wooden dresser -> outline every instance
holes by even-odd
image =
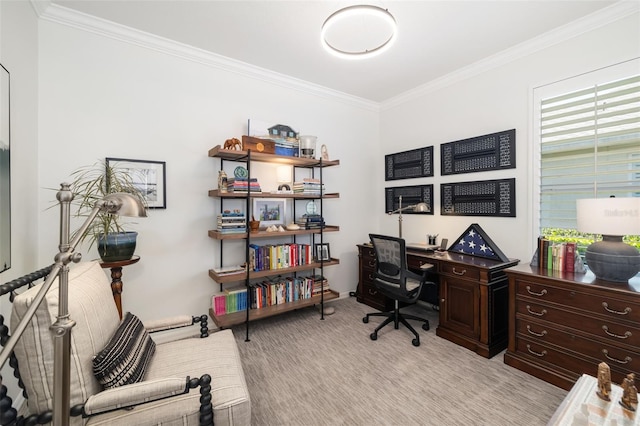
[[[508,340],[508,285],[504,269],[519,263],[518,259],[512,259],[508,262],[501,262],[473,256],[447,252],[407,251],[407,261],[409,269],[419,271],[421,266],[426,263],[434,264],[434,279],[439,284],[439,323],[436,331],[437,335],[476,352],[485,357],[490,358],[506,348]],[[368,244],[358,245],[359,253],[359,279],[357,295],[358,301],[383,311],[393,309],[393,301],[378,293],[373,283],[375,267],[375,253],[373,247]]]
[[[584,274],[563,273],[543,270],[527,265],[520,265],[506,270],[509,281],[509,345],[504,357],[505,363],[567,390],[571,388],[577,379],[583,374],[596,375],[599,362],[605,362],[610,366],[613,383],[621,383],[625,375],[631,371],[640,377],[640,278],[635,278],[628,284],[613,283],[596,280],[592,273]]]

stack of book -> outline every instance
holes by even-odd
[[[212,308],[215,315],[222,315],[241,311],[247,309],[247,289],[244,285],[231,288],[225,289],[223,293],[212,297]]]
[[[258,271],[289,268],[301,265],[310,264],[313,262],[313,258],[311,246],[307,244],[289,243],[291,244],[271,245],[259,246],[255,244],[249,244],[249,268],[254,271]]]
[[[572,242],[553,242],[543,237],[539,237],[538,241],[537,258],[539,268],[553,271],[566,272],[575,272],[575,265],[577,250],[576,243]]]
[[[251,178],[250,181],[246,178],[234,178],[236,177],[227,179],[227,192],[248,192],[248,189],[251,188],[251,192],[262,192],[259,184],[257,178]]]
[[[301,181],[295,182],[293,184],[293,194],[316,195],[321,195],[321,192],[324,193],[324,185],[320,183],[320,179],[310,178],[306,178]]]
[[[325,224],[324,220],[322,216],[317,214],[305,214],[296,220],[296,224],[300,226],[301,228],[306,229],[317,229],[324,228]]]
[[[310,298],[330,290],[327,279],[319,275],[303,277],[277,277],[250,284],[251,309],[258,309]],[[248,295],[247,288],[241,284],[232,288],[225,289],[223,293],[212,296],[212,308],[215,315],[222,315],[247,309]]]
[[[246,218],[244,213],[238,212],[228,212],[228,211],[218,215],[217,220],[217,230],[221,233],[226,234],[243,233],[247,233],[246,222]]]

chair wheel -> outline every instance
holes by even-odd
[[[364,324],[365,322],[365,324],[369,322],[369,319],[366,315],[365,318],[364,316],[362,320]]]
[[[412,341],[413,346],[417,347],[420,346],[420,342],[419,339],[415,338]]]
[[[422,329],[426,331],[430,330],[430,327],[428,323],[424,323],[422,326]]]
[[[375,333],[371,333],[370,336],[371,340],[375,340],[373,341],[377,340],[377,333],[373,332]]]

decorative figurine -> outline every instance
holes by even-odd
[[[635,385],[635,375],[629,372],[621,385],[623,392],[621,400],[619,402],[622,406],[628,410],[632,411],[636,411],[637,407],[638,401],[637,389]]]
[[[610,367],[605,362],[601,362],[598,366],[598,372],[597,376],[598,384],[598,390],[596,393],[598,397],[606,401],[610,401],[611,384]]]
[[[220,169],[218,177],[218,191],[221,193],[227,193],[227,175],[225,171]]]
[[[227,139],[224,144],[223,149],[236,150],[242,150],[242,145],[239,139],[235,138],[230,138],[232,139]]]
[[[324,143],[321,147],[321,158],[326,161],[330,160],[329,159],[329,156],[327,147]]]

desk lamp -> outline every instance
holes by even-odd
[[[640,271],[640,253],[636,248],[621,241],[625,235],[640,235],[640,197],[618,198],[585,199],[577,199],[577,230],[583,232],[597,234],[602,234],[603,239],[590,245],[586,251],[586,261],[589,268],[598,279],[622,283],[626,282]]]
[[[402,220],[403,222],[402,213],[403,211],[411,209],[413,212],[420,213],[426,213],[430,212],[430,208],[427,204],[423,202],[416,204],[404,207],[402,207],[402,196],[399,196],[399,208],[395,210],[388,213],[389,215],[399,213],[398,222],[399,220],[399,238],[402,238]]]
[[[70,242],[70,206],[73,196],[68,183],[62,183],[61,188],[57,195],[60,206],[60,238],[59,253],[55,256],[53,268],[45,280],[24,317],[0,353],[0,368],[4,365],[18,340],[25,330],[55,279],[59,277],[59,298],[58,315],[55,323],[51,327],[54,343],[54,363],[53,422],[54,426],[63,425],[69,425],[70,395],[70,356],[71,330],[76,322],[69,318],[68,305],[68,284],[69,262],[78,263],[83,255],[74,251],[91,224],[100,212],[128,216],[146,217],[145,208],[138,198],[131,194],[123,193],[115,193],[109,194],[97,202],[85,221],[76,233],[74,238]]]

